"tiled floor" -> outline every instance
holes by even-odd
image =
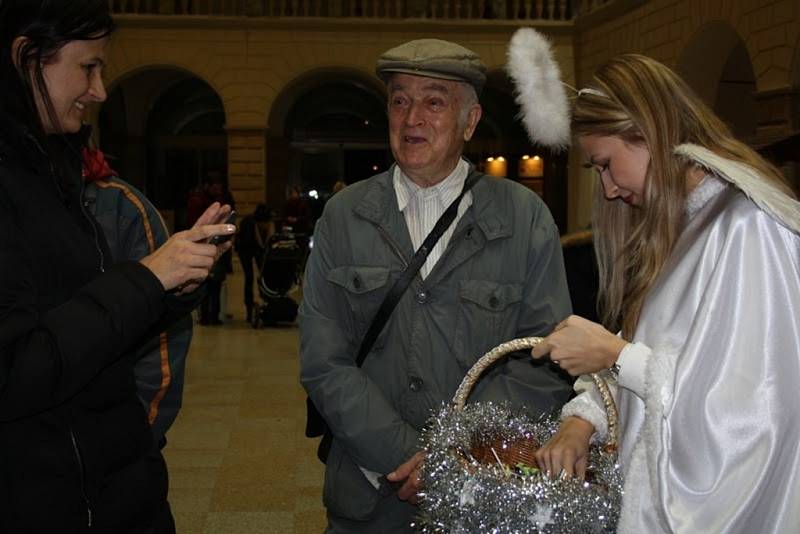
[[[298,381],[297,330],[294,326],[253,330],[244,320],[240,274],[233,274],[226,283],[228,308],[234,317],[221,326],[196,326],[188,362],[183,408],[169,435],[165,452],[170,474],[170,498],[178,534],[321,533],[326,523],[321,498],[323,467],[315,457],[316,443],[304,437],[305,395]]]

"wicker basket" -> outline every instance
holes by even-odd
[[[494,348],[477,361],[464,378],[451,404],[432,417],[423,434],[423,442],[428,455],[422,475],[424,488],[417,527],[424,532],[572,532],[576,531],[613,532],[619,514],[622,480],[617,462],[618,416],[613,396],[602,375],[592,374],[593,379],[603,399],[608,420],[608,441],[590,448],[588,480],[556,479],[531,470],[519,471],[518,466],[536,466],[534,451],[558,429],[557,417],[534,417],[525,412],[512,410],[507,404],[479,403],[467,405],[466,400],[477,381],[487,368],[510,353],[532,349],[542,338],[531,337],[513,340]]]

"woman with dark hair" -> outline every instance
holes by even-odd
[[[214,203],[191,230],[173,235],[162,247],[140,261],[113,265],[100,227],[82,203],[80,131],[86,107],[106,98],[101,76],[107,43],[114,28],[105,0],[0,0],[0,263],[0,532],[60,532],[167,533],[175,531],[167,500],[167,475],[163,458],[153,441],[146,415],[136,395],[132,354],[138,345],[196,305],[201,295],[196,291],[216,259],[230,244],[215,246],[206,242],[213,235],[234,233],[231,225],[210,224],[224,217],[229,209]]]

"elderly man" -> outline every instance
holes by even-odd
[[[332,430],[333,440],[325,471],[324,498],[329,520],[328,532],[410,532],[419,484],[417,473],[424,459],[417,438],[431,411],[450,399],[470,366],[487,350],[514,337],[546,334],[571,311],[557,231],[547,208],[535,194],[514,182],[481,175],[460,155],[482,116],[477,96],[485,81],[485,68],[475,53],[454,43],[425,38],[407,43],[386,52],[378,61],[377,73],[387,83],[390,143],[396,162],[388,171],[351,186],[331,198],[316,228],[315,245],[308,264],[300,320],[301,382]],[[473,392],[472,400],[506,400],[541,412],[561,405],[570,396],[570,385],[552,366],[514,359],[487,372]],[[461,199],[454,221],[442,235],[392,313],[361,367],[355,365],[359,346],[382,301],[449,204],[459,197],[466,182],[475,184]]]

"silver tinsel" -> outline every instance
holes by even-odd
[[[424,487],[420,504],[420,514],[415,526],[425,533],[536,533],[613,532],[619,515],[622,493],[622,478],[616,454],[604,451],[599,445],[590,447],[588,470],[593,474],[591,482],[552,479],[541,473],[523,475],[503,468],[497,463],[485,465],[478,463],[469,452],[476,444],[484,444],[498,438],[507,440],[524,437],[533,439],[537,443],[545,443],[559,427],[555,416],[535,418],[522,411],[513,411],[506,404],[478,403],[466,406],[461,412],[446,406],[431,417],[421,438],[427,455],[422,474]]]

